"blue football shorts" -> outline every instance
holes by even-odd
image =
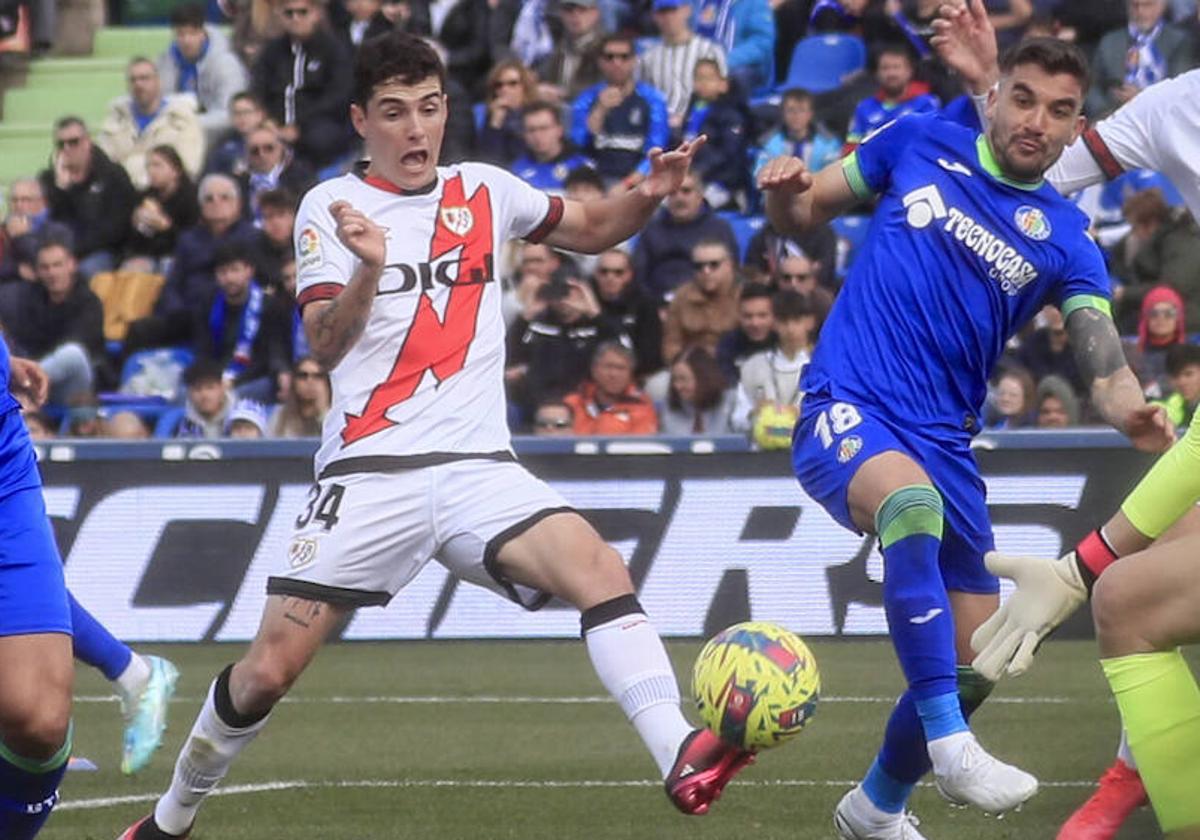
[[[848,486],[860,466],[873,456],[893,450],[907,455],[923,468],[944,500],[944,530],[939,559],[942,578],[948,590],[990,595],[999,592],[999,579],[986,570],[983,555],[994,548],[994,539],[986,503],[986,489],[969,446],[963,441],[940,441],[894,423],[869,406],[833,399],[826,394],[806,394],[793,437],[793,469],[804,491],[845,527],[859,533],[848,506]]]
[[[62,564],[45,507],[40,486],[25,486],[0,497],[0,636],[47,633],[72,633],[72,626]]]

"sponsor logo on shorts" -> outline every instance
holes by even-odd
[[[318,231],[313,226],[307,226],[301,232],[298,238],[298,246],[299,262],[297,266],[297,270],[319,265],[322,261],[320,239]]]
[[[842,439],[839,444],[837,454],[837,458],[840,463],[844,464],[855,458],[861,450],[863,445],[862,439],[856,435],[852,435]]]
[[[1044,241],[1051,235],[1052,229],[1050,224],[1044,213],[1040,209],[1027,205],[1021,205],[1015,212],[1014,221],[1018,228],[1027,236],[1036,241]]]
[[[302,568],[314,562],[317,554],[317,540],[313,538],[296,538],[288,547],[288,561],[290,568],[294,570]]]
[[[441,210],[442,222],[447,229],[458,236],[464,236],[474,227],[474,217],[470,209],[464,206],[446,207]]]

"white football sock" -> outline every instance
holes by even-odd
[[[592,664],[603,685],[618,702],[656,761],[664,778],[670,771],[683,741],[694,729],[681,712],[678,683],[661,639],[647,617],[641,613],[631,613],[586,630],[585,641]]]
[[[122,698],[127,706],[139,698],[151,676],[151,670],[149,662],[136,652],[132,652],[130,662],[114,682]]]
[[[1123,727],[1118,750],[1117,757],[1133,770],[1137,770],[1138,766],[1130,748],[1127,735]]]
[[[199,715],[179,755],[170,788],[157,802],[154,813],[155,821],[160,829],[171,834],[181,834],[189,829],[203,799],[225,776],[237,755],[250,743],[267,722],[267,717],[246,728],[233,728],[223,721],[217,713],[214,700],[216,681],[213,682]]]
[[[969,730],[954,733],[944,737],[927,742],[927,750],[933,766],[933,770],[936,776],[947,776],[952,774],[956,768],[954,767],[967,743],[976,739]]]

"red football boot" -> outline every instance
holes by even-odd
[[[1058,833],[1057,840],[1112,840],[1133,811],[1147,804],[1149,800],[1139,774],[1119,758],[1105,772],[1100,779],[1098,789],[1081,807],[1074,812]]]
[[[116,840],[186,840],[190,831],[182,835],[176,835],[168,834],[159,829],[154,820],[153,813],[143,818],[128,828],[120,836]]]
[[[754,761],[754,753],[728,744],[707,729],[701,728],[692,732],[683,742],[671,771],[664,781],[667,794],[676,807],[685,814],[700,815],[707,813],[712,802],[719,798],[725,785],[741,770]]]

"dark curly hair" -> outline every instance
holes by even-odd
[[[371,39],[361,45],[355,60],[353,102],[365,110],[376,87],[394,78],[405,84],[414,84],[431,77],[436,77],[444,91],[446,78],[444,65],[434,48],[422,38],[399,30],[395,30]]]

